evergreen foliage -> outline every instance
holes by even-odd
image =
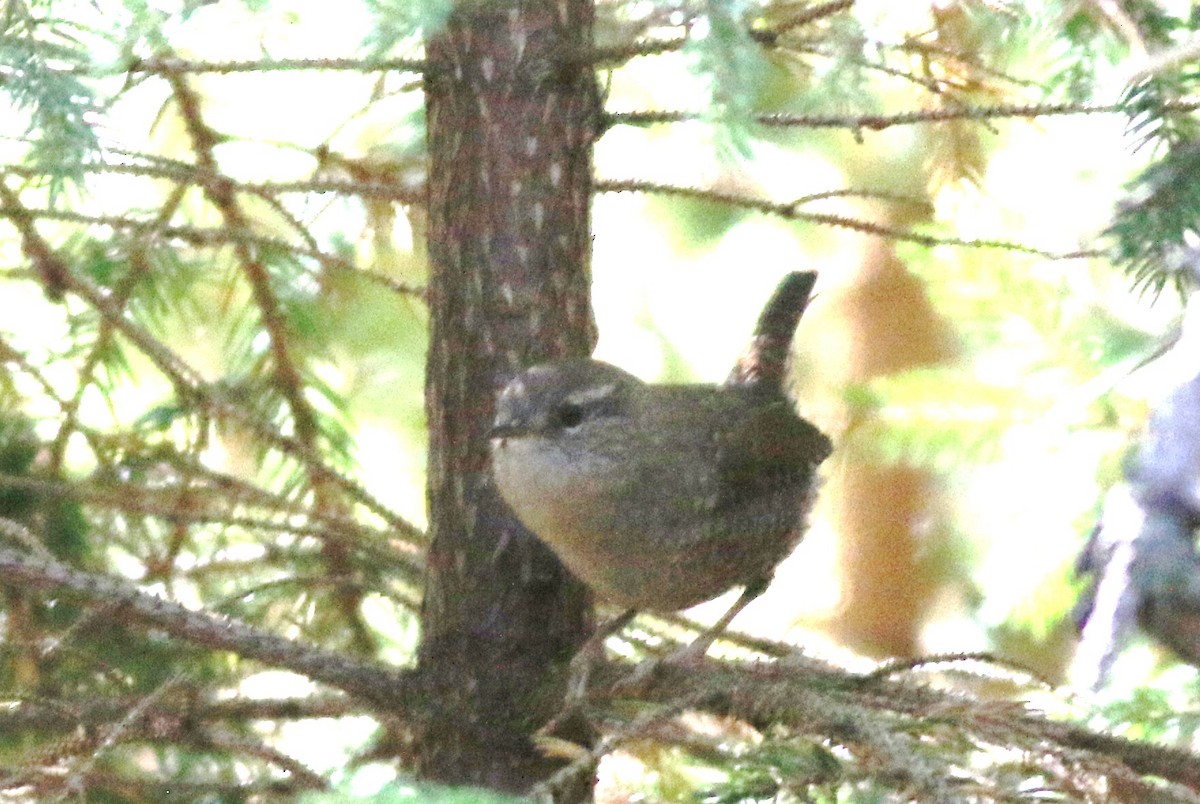
[[[7,2],[0,27],[0,95],[9,107],[0,148],[0,532],[4,547],[124,581],[153,594],[363,660],[411,661],[423,563],[422,505],[424,308],[423,131],[419,108],[421,37],[445,24],[450,1],[369,0],[332,11],[293,2],[124,4],[119,20],[81,3]],[[583,55],[610,73],[612,95],[649,105],[611,118],[608,133],[646,126],[648,147],[678,145],[657,124],[700,120],[704,142],[669,179],[646,178],[654,223],[699,250],[770,220],[793,248],[777,265],[830,256],[835,229],[882,237],[921,280],[962,346],[956,360],[853,379],[822,398],[853,423],[839,447],[865,461],[918,467],[945,481],[972,564],[960,577],[976,637],[1019,638],[1035,654],[1060,631],[1073,599],[1068,554],[1091,527],[1101,489],[1115,480],[1124,444],[1143,422],[1149,396],[1135,372],[1159,351],[1173,324],[1173,298],[1138,307],[1128,291],[1194,284],[1200,198],[1195,56],[1142,75],[1108,111],[1126,116],[1132,148],[1090,176],[1088,204],[1115,210],[1112,220],[1064,211],[1061,224],[1021,212],[1043,189],[997,190],[996,154],[1026,146],[1017,130],[1046,109],[1101,126],[1100,94],[1139,46],[1154,53],[1194,41],[1200,21],[1151,2],[1125,3],[1127,20],[1049,2],[892,4],[781,0],[601,2],[597,12],[607,40]],[[2,607],[0,789],[33,799],[156,800],[168,787],[198,799],[268,800],[324,788],[351,763],[402,755],[393,726],[361,700],[329,697],[290,675],[283,701],[259,700],[246,692],[272,680],[265,665],[115,615],[127,602],[4,582]],[[939,795],[1103,797],[1099,764],[1061,770],[1020,754],[1034,740],[1014,726],[1011,750],[957,730],[959,720],[871,719],[859,711],[842,722],[773,729],[723,743],[665,735],[641,753],[638,733],[625,748],[652,770],[643,792],[676,800],[889,800]],[[993,583],[1005,517],[1021,498],[979,508],[980,488],[1001,473],[1031,474],[1049,459],[1067,476],[1042,513],[1056,535],[1018,595]],[[1196,677],[1166,672],[1095,715],[1115,730],[1180,746],[1196,745]],[[376,714],[374,736],[307,742],[312,770],[289,754],[294,722]],[[753,266],[722,266],[722,287],[750,286]],[[666,628],[626,647],[648,654],[680,635]],[[418,792],[373,800],[470,800],[464,792]],[[780,181],[776,151],[802,159],[794,181]],[[686,368],[687,351],[667,346],[663,363]],[[812,189],[815,175],[836,176],[848,186]],[[1142,794],[1151,786],[1129,770],[1121,779]],[[597,259],[597,280],[623,267]],[[682,86],[693,107],[666,105]],[[720,309],[694,326],[716,328]],[[352,800],[327,791],[311,801]]]

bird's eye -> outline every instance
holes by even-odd
[[[585,417],[583,408],[579,405],[570,403],[566,403],[558,407],[554,413],[554,424],[559,427],[564,428],[573,428],[582,423]]]

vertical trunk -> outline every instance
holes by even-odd
[[[591,35],[592,0],[460,0],[445,28],[427,41],[427,119],[430,160],[429,211],[431,343],[428,357],[426,403],[431,438],[428,489],[432,538],[422,619],[421,667],[446,713],[424,727],[416,742],[418,770],[427,778],[520,791],[551,769],[528,738],[560,702],[564,665],[591,629],[591,605],[587,591],[509,514],[491,482],[487,440],[496,393],[513,370],[538,360],[590,354],[595,336],[589,301],[591,154],[598,109],[594,74],[584,61]]]

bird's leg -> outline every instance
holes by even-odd
[[[723,633],[735,617],[741,613],[747,605],[762,594],[768,582],[760,581],[746,586],[738,598],[715,623],[700,634],[687,646],[676,651],[667,657],[666,661],[682,664],[695,663],[704,657],[712,645]]]
[[[637,612],[637,609],[628,609],[617,616],[600,625],[571,660],[565,709],[575,708],[586,699],[587,689],[593,667],[603,659],[605,641],[611,636],[619,632],[632,621]]]
[[[685,665],[698,663],[705,655],[714,642],[718,639],[735,617],[739,615],[749,603],[762,594],[769,582],[766,578],[752,583],[746,586],[739,597],[715,623],[700,634],[690,644],[675,651],[663,658],[653,658],[643,661],[627,676],[617,684],[620,689],[628,691],[637,691],[649,682],[662,663]]]
[[[601,624],[581,647],[569,663],[567,687],[562,709],[545,725],[538,732],[553,735],[580,715],[585,702],[592,669],[604,658],[604,646],[607,638],[617,633],[630,623],[637,613],[637,609],[627,609],[617,616]]]

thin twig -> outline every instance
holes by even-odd
[[[282,434],[272,425],[250,414],[239,404],[230,400],[218,386],[206,382],[200,374],[165,345],[125,316],[108,293],[83,276],[71,272],[35,229],[32,212],[0,181],[0,213],[14,221],[22,235],[22,248],[31,259],[52,262],[48,272],[62,282],[64,287],[84,300],[143,352],[170,381],[180,399],[197,401],[206,408],[239,422],[257,436],[284,454],[297,460],[310,471],[318,472],[345,490],[354,499],[400,532],[413,539],[421,539],[421,531],[378,501],[359,484],[328,467],[320,455],[293,437]]]
[[[803,212],[797,209],[798,204],[812,199],[804,198],[790,202],[776,202],[719,191],[635,180],[615,181],[595,181],[594,188],[601,192],[636,192],[670,195],[720,203],[778,216],[787,219],[846,228],[892,240],[916,243],[927,247],[948,246],[982,249],[996,249],[1028,254],[1056,260],[1103,256],[1103,250],[1079,250],[1068,252],[1056,252],[1007,241],[975,239],[964,239],[923,234],[909,230],[833,214]]]
[[[352,273],[386,285],[398,293],[424,299],[424,288],[404,283],[373,271],[361,269],[352,261],[337,255],[322,251],[314,251],[287,241],[250,232],[233,232],[224,227],[205,227],[186,225],[174,225],[161,228],[160,237],[179,240],[194,246],[208,246],[238,244],[274,249],[318,261],[325,268]],[[140,220],[119,215],[92,215],[64,210],[25,207],[32,219],[57,220],[138,232],[154,231],[156,227],[153,221]]]
[[[234,190],[267,198],[286,193],[324,194],[328,193],[394,201],[405,204],[424,203],[423,194],[418,190],[407,189],[396,183],[347,179],[316,178],[287,181],[252,182],[223,177],[224,182],[232,183]],[[202,185],[213,178],[196,166],[172,160],[156,160],[159,164],[98,162],[85,164],[76,168],[87,174],[115,174],[167,179],[184,185]],[[0,165],[0,174],[9,174],[26,179],[43,178],[47,169],[14,164]]]
[[[234,253],[251,290],[272,355],[271,365],[274,383],[286,401],[291,414],[294,436],[307,452],[319,454],[322,431],[316,412],[305,395],[306,385],[299,366],[302,358],[293,347],[284,312],[263,259],[243,241],[234,241]],[[221,175],[214,151],[222,137],[204,120],[199,96],[181,73],[165,72],[167,79],[191,140],[198,167],[212,179],[204,184],[205,195],[221,214],[227,230],[239,234],[251,232],[251,227],[230,180]],[[336,585],[334,598],[360,653],[371,656],[376,650],[375,640],[361,613],[362,590],[344,585]],[[316,512],[341,511],[345,505],[341,489],[330,481],[327,473],[309,466],[307,473]],[[322,538],[323,551],[332,578],[353,577],[355,573],[346,544],[332,532]]]
[[[642,714],[620,729],[600,739],[592,749],[584,752],[574,760],[534,787],[529,798],[540,801],[556,800],[556,793],[573,786],[580,777],[592,773],[600,759],[617,748],[623,743],[633,740],[653,730],[664,721],[674,718],[687,709],[703,706],[711,696],[707,691],[692,691],[671,701],[666,705]]]
[[[279,59],[263,59],[214,62],[165,56],[133,60],[121,71],[133,74],[175,75],[211,73],[219,74],[317,70],[334,71],[347,71],[365,73],[389,71],[404,72],[424,72],[428,66],[423,60],[405,59],[301,58]],[[97,74],[96,69],[91,67],[81,71],[90,74]],[[99,74],[109,75],[115,72],[111,69]]]
[[[83,504],[108,508],[126,513],[157,517],[167,521],[183,523],[211,523],[253,531],[277,532],[316,538],[328,537],[332,532],[351,542],[376,565],[399,571],[411,579],[420,575],[424,566],[418,546],[410,543],[404,551],[386,540],[390,535],[373,530],[349,518],[326,516],[291,504],[280,498],[248,503],[231,487],[200,486],[189,489],[194,496],[187,507],[174,504],[180,488],[176,486],[154,489],[131,483],[83,483],[0,473],[0,489],[14,489],[33,492],[40,496],[72,500]],[[268,508],[268,514],[257,516],[232,514],[217,507],[229,509],[245,505]],[[308,522],[296,522],[293,518],[303,518]]]
[[[78,373],[76,392],[63,408],[63,418],[50,449],[49,472],[56,475],[60,472],[70,436],[77,430],[79,410],[87,389],[92,386],[95,372],[105,353],[111,348],[114,332],[112,321],[102,318],[96,340]],[[124,310],[139,282],[151,272],[141,248],[136,245],[130,256],[128,272],[117,281],[112,293],[115,307]],[[161,230],[173,215],[182,199],[186,189],[181,184],[170,193],[155,219],[155,228],[149,231]]]
[[[365,703],[340,693],[319,693],[311,697],[296,698],[211,700],[193,685],[177,684],[150,707],[150,719],[168,715],[195,722],[203,721],[294,720],[317,718],[335,718],[368,711]],[[8,705],[0,709],[0,733],[14,735],[22,731],[68,731],[81,728],[88,729],[121,720],[129,710],[144,698],[140,695],[120,695],[98,699],[93,697],[82,700],[65,696],[53,698],[15,695]]]
[[[1127,107],[1121,104],[1055,103],[1051,104],[1007,104],[912,111],[894,115],[819,115],[763,114],[754,116],[754,121],[767,127],[842,128],[856,131],[866,129],[878,131],[901,125],[922,124],[955,120],[984,120],[1000,118],[1032,118],[1053,116],[1126,113]],[[679,111],[654,111],[650,112],[608,112],[606,116],[610,125],[647,125],[694,121],[706,119],[704,113]],[[1177,100],[1162,104],[1166,111],[1183,112],[1200,110],[1200,100]]]
[[[233,733],[228,728],[211,727],[203,728],[204,742],[211,748],[237,757],[252,756],[280,768],[304,790],[326,790],[330,787],[328,781],[298,760],[257,740]]]
[[[421,708],[424,695],[417,687],[411,674],[337,652],[302,644],[238,621],[201,611],[194,611],[174,602],[141,592],[126,581],[105,575],[82,572],[55,560],[0,546],[0,580],[20,588],[67,592],[106,607],[113,618],[160,630],[185,642],[214,650],[227,650],[243,657],[293,671],[356,696],[374,705],[398,714]]]
[[[657,39],[640,40],[624,45],[591,49],[584,54],[576,61],[598,68],[623,64],[633,58],[680,51],[689,39],[684,36],[670,39]]]
[[[103,754],[114,746],[140,722],[150,708],[170,690],[181,682],[185,676],[180,671],[160,684],[152,691],[138,700],[125,714],[120,721],[104,729],[102,737],[94,748],[77,767],[72,768],[68,776],[63,780],[60,793],[53,800],[57,802],[80,795],[86,788],[83,782],[84,777],[91,772]]]

